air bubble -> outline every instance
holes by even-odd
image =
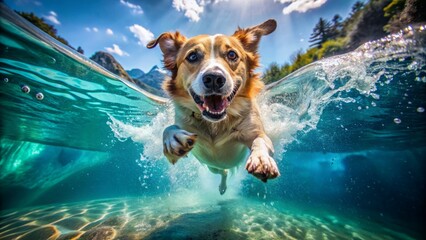
[[[371,102],[371,104],[374,108],[375,107],[378,105],[374,102]]]
[[[44,99],[44,94],[40,92],[39,92],[35,95],[36,99],[40,100],[40,101]]]
[[[21,88],[21,91],[25,93],[29,93],[31,89],[30,88],[29,86],[25,85],[24,84]]]
[[[422,107],[418,107],[417,110],[417,112],[422,113],[426,110]]]
[[[56,63],[56,59],[52,57],[49,57],[51,64],[55,64]]]
[[[397,118],[394,118],[393,122],[394,120],[394,123],[399,124],[401,123],[401,119]]]
[[[7,77],[2,80],[6,83],[10,82],[9,81],[9,79]]]
[[[359,105],[357,109],[360,110],[363,108],[360,106]]]
[[[414,70],[414,71],[418,69],[418,63],[415,61],[414,61],[409,65],[408,65],[407,69],[410,70]]]

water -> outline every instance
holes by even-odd
[[[213,175],[191,156],[172,166],[162,156],[161,132],[173,119],[173,109],[166,99],[155,97],[103,70],[84,57],[68,49],[27,24],[2,5],[1,18],[0,97],[1,125],[0,192],[1,196],[0,239],[70,239],[77,236],[83,239],[371,239],[424,239],[424,211],[426,135],[426,100],[425,26],[413,27],[375,42],[367,43],[351,53],[319,61],[266,88],[259,100],[267,132],[274,142],[277,160],[282,176],[265,184],[247,174],[242,167],[235,169],[230,177],[226,194],[222,196],[218,193],[219,177]]]

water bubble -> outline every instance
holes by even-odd
[[[49,56],[49,59],[51,64],[55,64],[56,63],[56,59],[52,57]]]
[[[407,69],[410,70],[414,70],[414,71],[418,69],[418,63],[415,61],[414,61],[409,65],[408,64]]]
[[[363,108],[360,106],[359,105],[357,109],[360,110]]]
[[[35,97],[37,98],[35,99],[42,100],[44,99],[44,94],[40,92],[39,92],[37,93],[36,93]]]
[[[370,93],[370,96],[375,99],[378,100],[380,99],[380,95],[375,93]]]
[[[422,113],[426,110],[422,107],[418,107],[417,110],[417,112]]]
[[[6,83],[10,82],[9,81],[9,79],[7,77],[2,80]]]
[[[393,122],[394,120],[394,123],[399,124],[401,123],[401,119],[397,118],[394,118]]]
[[[374,102],[371,102],[371,104],[374,108],[375,107],[378,105]]]
[[[24,84],[21,88],[21,91],[25,93],[29,93],[31,89],[30,88],[29,86],[25,85]]]

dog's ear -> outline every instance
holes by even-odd
[[[261,36],[270,34],[271,33],[276,30],[277,25],[276,21],[272,19],[269,19],[263,23],[256,26],[245,29],[238,28],[233,35],[236,38],[241,42],[245,50],[251,52],[256,52],[258,47],[258,44],[261,38]]]
[[[158,37],[158,38],[149,42],[146,47],[150,49],[155,47],[158,43],[160,46],[161,50],[163,53],[164,61],[164,65],[168,70],[172,71],[176,69],[176,60],[177,54],[180,48],[184,43],[186,41],[186,37],[181,34],[178,32],[173,33],[167,32],[162,34]]]

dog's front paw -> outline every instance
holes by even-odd
[[[170,163],[175,164],[180,157],[186,156],[189,151],[194,147],[197,137],[197,135],[184,130],[174,125],[166,128],[163,134],[163,152],[166,157]]]
[[[269,156],[270,155],[266,152],[260,151],[253,151],[249,157],[247,161],[246,166],[247,171],[264,182],[265,182],[269,179],[272,179],[277,177],[280,175],[279,170],[276,163],[273,158]]]

